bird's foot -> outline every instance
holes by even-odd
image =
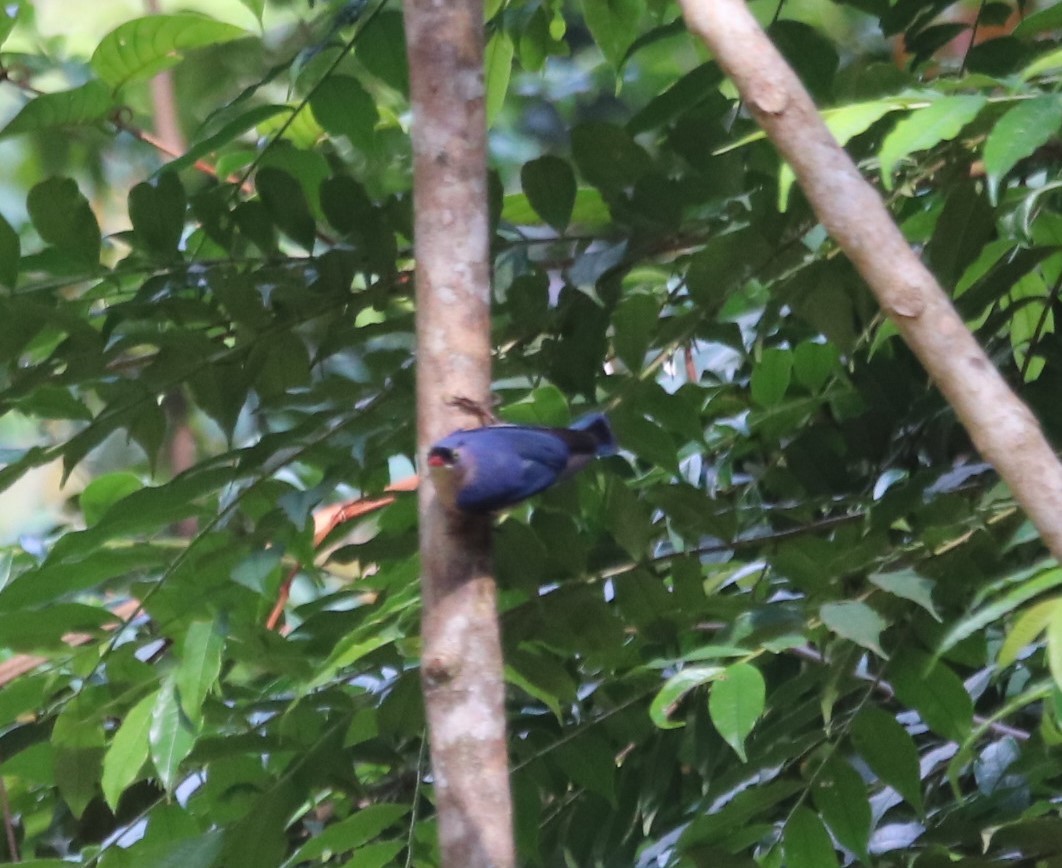
[[[447,399],[447,405],[455,408],[476,418],[480,426],[484,427],[501,424],[501,420],[487,407],[480,402],[465,396],[452,396]],[[496,401],[492,398],[492,404]]]

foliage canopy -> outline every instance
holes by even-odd
[[[607,406],[624,453],[498,519],[496,535],[520,860],[531,865],[916,865],[1029,863],[1062,856],[1057,794],[1062,771],[1062,574],[809,210],[799,190],[666,0],[496,0],[487,4],[487,79],[494,159],[495,388],[505,420],[562,425],[588,406]],[[0,396],[5,488],[54,466],[75,492],[47,527],[33,527],[1,550],[0,655],[38,664],[0,686],[0,778],[18,851],[36,864],[238,866],[437,863],[418,681],[416,507],[408,495],[331,535],[328,558],[314,558],[314,509],[376,494],[413,470],[413,333],[408,86],[400,9],[388,4],[242,1],[229,20],[169,12],[122,23],[83,57],[36,35],[34,4],[21,0],[0,9],[2,88],[20,98],[0,130],[17,189],[0,200]],[[982,342],[1056,442],[1062,435],[1062,356],[1054,329],[1062,282],[1062,205],[1059,154],[1062,6],[913,0],[785,3],[757,10],[820,104],[830,127],[870,176]],[[154,111],[146,82],[167,67],[174,72],[187,150],[169,157],[143,140]],[[291,570],[297,571],[283,636],[265,622]],[[197,459],[173,473],[173,441],[192,432]]]

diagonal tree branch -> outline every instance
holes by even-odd
[[[680,0],[689,29],[702,38],[736,86],[754,117],[789,163],[820,220],[855,265],[885,311],[957,413],[983,457],[997,469],[1055,557],[1062,560],[1062,468],[1028,407],[1013,393],[953,307],[949,298],[903,237],[873,187],[866,182],[823,123],[809,95],[741,0]]]
[[[447,400],[457,394],[487,407],[490,393],[490,288],[483,55],[483,9],[481,0],[412,0],[404,5],[413,113],[412,140],[414,159],[414,249],[416,264],[418,454],[423,457],[431,443],[460,426],[464,414]],[[419,486],[423,607],[421,676],[427,714],[442,863],[449,868],[513,865],[512,815],[505,734],[503,669],[491,558],[489,518],[448,513],[437,500],[431,485]]]

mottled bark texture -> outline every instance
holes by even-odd
[[[471,421],[447,399],[468,398],[490,405],[490,282],[483,64],[483,10],[481,0],[412,0],[404,6],[411,83],[416,267],[418,453],[423,461],[429,444]],[[443,865],[453,868],[514,865],[512,817],[505,730],[503,670],[491,559],[489,518],[450,515],[437,503],[430,481],[419,488],[423,607],[422,683],[425,697]]]
[[[804,88],[741,0],[681,0],[689,30],[702,38],[737,87],[750,111],[792,168],[819,219],[860,272],[884,310],[957,413],[981,453],[1000,473],[1056,558],[1062,558],[1062,468],[1029,408],[1013,393],[952,306],[950,299],[902,236],[873,187],[863,179],[848,156],[832,137]]]

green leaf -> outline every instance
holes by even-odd
[[[1062,616],[1062,609],[1057,608],[1048,624],[1046,630],[1048,667],[1056,686],[1061,690],[1062,680]]]
[[[143,249],[164,260],[172,259],[176,255],[184,228],[187,202],[184,189],[176,175],[170,170],[157,176],[154,182],[143,182],[130,189],[128,205],[134,236]]]
[[[15,288],[18,279],[21,250],[21,243],[18,234],[2,215],[0,215],[0,288],[9,292]]]
[[[114,623],[114,617],[106,608],[78,603],[53,603],[43,610],[19,611],[8,614],[0,614],[0,633],[7,648],[26,651],[68,647],[64,637],[73,632],[102,634],[105,626]]]
[[[764,350],[752,373],[750,384],[750,390],[753,401],[765,407],[777,405],[783,400],[790,384],[793,367],[793,353],[787,349],[777,348],[769,348]]]
[[[599,191],[588,187],[576,189],[575,201],[569,223],[588,226],[604,226],[610,222],[610,213]],[[540,216],[532,205],[527,195],[523,193],[507,194],[503,201],[502,219],[515,224],[537,224],[541,222]]]
[[[838,635],[872,651],[882,657],[886,656],[880,645],[880,635],[887,625],[884,619],[870,606],[860,601],[842,601],[833,603],[826,603],[821,606],[819,612],[823,622],[829,629]]]
[[[913,740],[904,727],[900,725],[892,715],[873,707],[866,707],[858,715],[852,725],[851,734],[852,743],[871,769],[884,782],[895,789],[921,815],[924,811],[920,780],[919,757]]]
[[[198,48],[222,44],[249,35],[243,29],[199,14],[184,13],[171,15],[153,15],[125,22],[104,37],[95,50],[90,61],[91,69],[115,91],[131,83],[148,80],[160,72],[181,62],[185,52]]]
[[[95,797],[100,779],[104,740],[103,728],[101,724],[97,698],[81,695],[72,697],[56,719],[51,735],[51,742],[55,749],[55,777],[60,794],[74,815],[80,817],[91,800]]]
[[[986,605],[967,616],[956,620],[941,641],[936,654],[943,654],[969,636],[1001,618],[1035,597],[1062,584],[1062,568],[1036,569],[1032,576],[1021,581]]]
[[[1056,4],[1050,4],[1023,17],[1013,31],[1014,36],[1024,38],[1062,27],[1062,7]]]
[[[181,156],[164,165],[160,171],[177,173],[190,166],[194,165],[196,161],[228,144],[244,133],[254,128],[279,114],[290,114],[293,109],[286,105],[264,105],[251,108],[241,113],[221,127],[218,131],[198,140]]]
[[[571,219],[576,197],[576,181],[574,172],[567,161],[555,156],[547,155],[525,163],[521,169],[521,185],[531,205],[542,219],[559,233],[563,233]]]
[[[555,750],[557,763],[576,786],[599,795],[616,807],[616,781],[617,773],[615,756],[606,741],[592,733],[587,733],[575,741],[559,744]]]
[[[838,865],[837,856],[830,838],[818,815],[808,808],[801,805],[794,810],[787,821],[783,833],[783,844],[787,868],[827,868]]]
[[[973,714],[973,703],[962,682],[954,672],[941,662],[934,663],[931,656],[909,647],[895,653],[888,668],[898,700],[917,711],[930,728],[945,739],[962,742],[969,733]]]
[[[586,23],[595,41],[610,64],[615,68],[619,68],[628,50],[638,35],[638,25],[646,9],[645,0],[581,0]]]
[[[727,667],[723,674],[713,683],[708,704],[710,717],[717,730],[723,738],[736,752],[743,762],[747,761],[745,750],[745,740],[764,711],[766,688],[762,675],[757,668],[747,663],[736,663]]]
[[[79,503],[87,526],[95,525],[107,510],[115,503],[130,494],[143,488],[143,483],[139,476],[127,471],[118,471],[97,477],[90,482],[81,493]]]
[[[1010,629],[999,651],[997,663],[1001,667],[1008,666],[1015,662],[1020,651],[1034,642],[1041,633],[1052,623],[1062,617],[1062,598],[1054,597],[1038,603],[1023,611]]]
[[[365,26],[357,41],[355,52],[355,57],[374,75],[401,94],[407,94],[409,90],[409,77],[404,29],[401,13],[389,10],[379,14]]]
[[[1040,56],[1030,63],[1021,71],[1020,78],[1025,81],[1047,74],[1054,74],[1057,69],[1062,68],[1062,49],[1055,49]]]
[[[821,112],[822,119],[837,142],[844,147],[850,139],[863,133],[888,113],[910,107],[909,101],[888,99],[877,101],[851,104],[832,109],[826,109]],[[788,163],[783,163],[779,172],[778,193],[779,209],[785,211],[792,185],[795,181],[795,176]]]
[[[91,80],[80,86],[66,91],[42,94],[31,99],[0,132],[0,138],[32,132],[56,131],[69,128],[94,125],[106,119],[114,108],[114,102],[106,85],[96,80]]]
[[[649,715],[654,724],[661,729],[672,729],[682,727],[685,723],[672,721],[669,716],[683,697],[690,691],[708,682],[720,678],[728,670],[721,666],[711,665],[709,666],[687,666],[667,680],[656,695],[649,708]]]
[[[804,341],[797,346],[793,353],[793,372],[798,383],[813,392],[817,392],[825,386],[831,376],[839,372],[840,354],[836,346],[831,343],[821,343],[810,341]]]
[[[34,226],[43,240],[75,259],[81,264],[94,267],[98,265],[101,246],[101,235],[99,225],[87,199],[82,195],[75,181],[69,178],[56,177],[45,180],[32,188],[27,198],[27,209]]]
[[[263,13],[265,8],[266,0],[239,0],[239,2],[247,8],[253,14],[261,25]]]
[[[577,686],[563,666],[559,664],[557,658],[523,647],[507,652],[505,671],[506,681],[523,690],[546,705],[559,721],[563,719],[562,705],[575,701]]]
[[[574,128],[571,135],[573,159],[583,176],[591,184],[606,193],[615,193],[633,185],[651,168],[651,160],[645,150],[622,128],[606,123],[593,121],[582,123]]]
[[[1062,124],[1062,94],[1047,94],[1031,100],[1021,102],[1010,109],[997,121],[984,145],[984,161],[993,203],[997,199],[999,185],[1010,170],[1021,160],[1027,157],[1051,139]]]
[[[256,176],[256,187],[259,195],[275,225],[308,252],[312,254],[316,233],[316,225],[300,185],[297,180],[288,173],[275,168],[266,167],[259,170]]]
[[[195,726],[182,710],[174,677],[170,674],[163,682],[155,698],[149,732],[150,754],[161,784],[170,793],[180,781],[180,765],[195,746],[197,735]]]
[[[124,791],[137,777],[149,754],[149,732],[154,708],[158,701],[158,691],[143,698],[129,710],[115,734],[104,758],[101,785],[105,800],[112,810],[116,810],[118,802]]]
[[[174,678],[181,709],[188,720],[197,726],[201,723],[203,702],[217,683],[221,668],[225,641],[214,622],[195,621],[190,624],[184,639],[180,661]]]
[[[631,451],[651,464],[678,472],[678,456],[674,440],[661,426],[647,419],[623,403],[609,414],[618,442]]]
[[[890,594],[909,600],[920,606],[938,621],[942,620],[933,603],[932,594],[934,583],[930,580],[923,577],[911,568],[894,572],[872,574],[868,578],[871,583]]]
[[[615,332],[613,340],[617,354],[630,371],[637,373],[642,370],[652,333],[658,322],[660,304],[654,296],[643,293],[632,293],[621,301],[613,315],[613,327]]]
[[[406,847],[405,839],[397,841],[384,841],[372,843],[359,848],[353,862],[358,868],[385,868],[399,864],[396,858]]]
[[[605,525],[618,544],[636,560],[640,560],[645,554],[645,550],[652,531],[651,515],[647,506],[620,480],[610,479],[606,491],[604,510],[604,519]]]
[[[486,122],[488,129],[492,127],[504,106],[511,76],[515,49],[512,39],[504,29],[498,29],[490,37],[485,48],[486,114]]]
[[[323,128],[332,136],[345,136],[355,148],[366,151],[372,147],[377,123],[379,117],[375,101],[355,77],[334,74],[321,82],[311,96],[310,104],[314,115]]]
[[[58,561],[24,572],[0,591],[0,611],[11,611],[20,607],[49,603],[64,595],[88,589],[106,580],[121,576],[128,576],[138,570],[157,566],[172,558],[172,550],[139,543],[126,548],[104,549],[92,552],[77,560],[77,569],[72,569],[70,564]]]
[[[815,779],[812,788],[812,798],[826,823],[841,844],[861,857],[864,862],[869,861],[867,849],[871,826],[871,810],[864,783],[858,773],[843,759],[834,757],[827,761]]]
[[[884,141],[880,153],[881,172],[883,184],[888,191],[893,187],[892,171],[902,159],[913,153],[929,149],[944,141],[949,141],[959,135],[963,128],[977,116],[986,103],[986,97],[977,94],[942,97],[935,100],[924,108],[916,109],[906,118],[900,121]]]
[[[100,779],[100,765],[103,752],[102,748],[89,748],[81,749],[57,747],[54,756],[55,776],[60,794],[74,816],[80,818],[90,802],[96,795],[98,783]]]
[[[409,813],[411,805],[376,803],[360,809],[348,817],[327,827],[301,847],[285,862],[286,866],[318,859],[329,854],[336,855],[364,846]],[[355,859],[360,863],[360,853]]]
[[[685,74],[654,98],[633,116],[627,124],[627,131],[633,135],[660,127],[702,105],[716,89],[722,78],[722,73],[718,65],[713,61],[701,65]]]
[[[0,7],[0,46],[4,43],[14,28],[18,20],[19,14],[24,8],[23,4],[24,0],[13,0],[15,1]]]

